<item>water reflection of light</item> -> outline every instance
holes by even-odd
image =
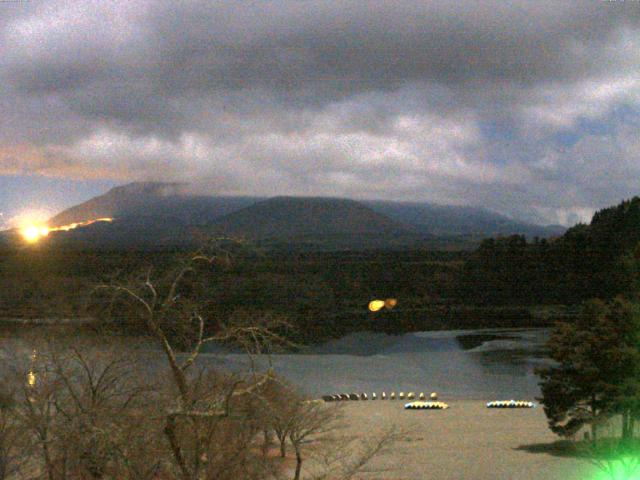
[[[34,348],[30,356],[31,361],[30,370],[27,375],[27,383],[29,387],[34,387],[36,383],[36,375],[34,371],[34,366],[35,362],[37,359],[37,350],[35,349]]]

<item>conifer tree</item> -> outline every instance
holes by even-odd
[[[562,436],[572,436],[584,426],[590,426],[593,440],[598,438],[597,426],[614,415],[621,414],[623,421],[623,436],[627,438],[633,435],[634,422],[640,415],[640,317],[637,306],[619,298],[608,304],[596,299],[585,302],[575,322],[563,322],[558,324],[549,341],[550,356],[558,364],[540,370],[542,393],[541,399],[551,430]]]

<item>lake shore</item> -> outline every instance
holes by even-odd
[[[344,402],[345,434],[370,438],[392,427],[408,432],[390,451],[372,461],[371,467],[381,473],[373,473],[362,478],[396,480],[412,478],[446,480],[526,480],[543,479],[582,480],[594,477],[597,469],[585,460],[553,454],[553,445],[560,439],[548,429],[545,415],[541,407],[530,409],[487,409],[483,401],[457,400],[445,400],[451,407],[446,410],[403,410],[404,401],[362,401]]]

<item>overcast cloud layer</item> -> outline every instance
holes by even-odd
[[[191,181],[206,191],[230,194],[305,194],[426,201],[484,206],[531,222],[568,224],[587,219],[594,210],[640,192],[640,1],[488,1],[478,2],[265,0],[230,2],[124,1],[66,2],[33,0],[0,4],[0,174],[33,174],[80,179]]]

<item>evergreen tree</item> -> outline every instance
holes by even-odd
[[[634,423],[640,414],[640,355],[640,317],[637,306],[619,298],[609,304],[596,300],[585,302],[575,322],[563,322],[558,324],[549,341],[550,356],[558,364],[538,371],[542,379],[542,403],[552,431],[562,436],[571,436],[585,425],[591,426],[592,438],[596,441],[598,424],[617,414],[623,417],[623,436],[632,436]]]

